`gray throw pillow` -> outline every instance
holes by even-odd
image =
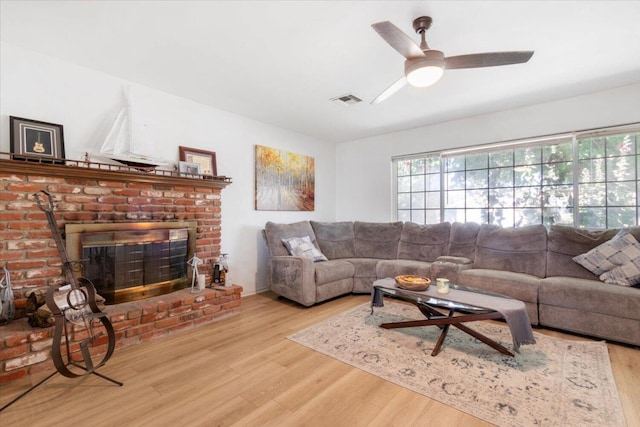
[[[600,245],[586,253],[574,257],[573,260],[596,275],[600,276],[609,271],[617,267],[622,266],[634,260],[640,260],[640,243],[636,240],[632,234],[625,230],[622,230],[610,240]]]
[[[313,259],[314,262],[327,261],[327,259],[321,251],[315,247],[308,236],[302,237],[296,237],[292,238],[282,239],[283,244],[284,244],[291,255],[296,256],[301,256]]]
[[[605,283],[623,286],[633,286],[640,283],[640,258],[637,258],[622,265],[618,266],[599,276],[600,280],[604,281]]]

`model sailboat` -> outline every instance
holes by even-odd
[[[117,115],[111,128],[100,150],[100,155],[111,159],[125,165],[140,169],[152,169],[159,166],[167,165],[167,162],[144,155],[135,151],[137,149],[143,148],[143,143],[146,135],[140,135],[133,125],[132,115],[131,98],[128,88],[125,91],[125,101],[124,105]]]

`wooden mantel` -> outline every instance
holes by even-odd
[[[55,164],[22,160],[0,159],[0,171],[4,173],[32,174],[55,177],[102,180],[109,181],[118,181],[137,182],[153,184],[165,184],[194,186],[194,181],[198,181],[196,186],[222,189],[232,183],[232,178],[224,176],[206,176],[193,174],[188,176],[184,176],[178,172],[166,170],[137,170],[132,167],[101,163],[72,160],[65,160],[63,164]],[[1,156],[8,153],[0,153]]]

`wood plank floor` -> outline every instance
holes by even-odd
[[[100,426],[376,426],[486,426],[490,424],[289,341],[286,336],[317,322],[368,301],[369,297],[365,295],[343,297],[311,308],[304,308],[276,298],[271,292],[242,298],[241,315],[189,331],[118,351],[99,372],[126,383],[121,388],[92,375],[73,380],[57,375],[0,413],[0,426],[57,426],[66,424]],[[612,365],[629,427],[640,426],[640,350],[625,346],[609,344]],[[5,404],[43,376],[0,387],[0,405]],[[542,333],[572,339],[582,338],[541,329]]]

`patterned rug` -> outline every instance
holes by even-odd
[[[436,326],[387,330],[377,326],[383,323],[424,318],[415,306],[387,300],[384,307],[375,309],[373,315],[368,304],[357,307],[292,335],[289,339],[389,381],[499,426],[562,426],[575,425],[626,426],[605,342],[569,341],[534,333],[537,344],[522,346],[514,358],[505,356],[455,328],[451,327],[440,353],[434,358],[430,355],[440,331]],[[511,348],[511,337],[505,323],[484,321],[469,323],[470,327]]]

